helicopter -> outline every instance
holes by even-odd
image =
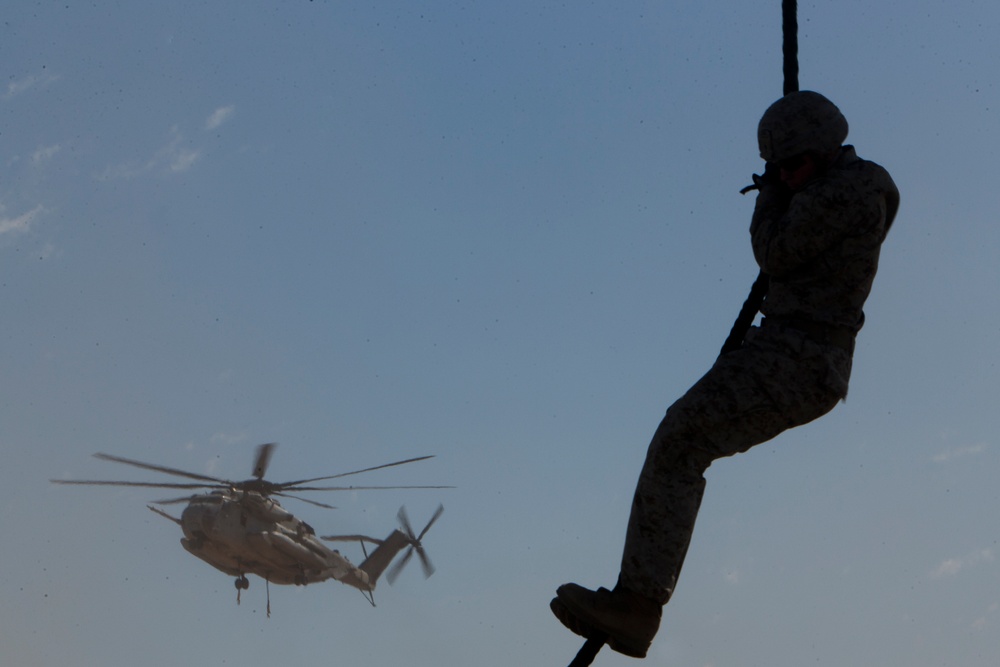
[[[425,460],[433,456],[421,456],[344,473],[275,484],[264,479],[276,442],[258,445],[250,479],[237,482],[102,453],[93,454],[99,459],[194,480],[187,483],[52,479],[51,483],[63,485],[120,486],[174,489],[204,490],[191,496],[151,502],[146,508],[180,526],[184,535],[180,541],[185,550],[222,572],[234,577],[238,604],[241,591],[249,588],[248,573],[263,578],[268,587],[268,612],[270,616],[269,583],[303,586],[332,579],[360,590],[373,607],[375,586],[383,573],[391,584],[416,552],[426,578],[435,572],[422,544],[422,539],[444,511],[440,505],[419,534],[414,532],[404,507],[397,514],[400,526],[383,539],[360,535],[333,535],[318,537],[312,527],[282,507],[275,497],[291,498],[326,509],[336,509],[330,505],[295,495],[289,492],[395,489],[443,489],[449,486],[314,486],[315,483]],[[337,550],[329,548],[323,541],[358,541],[366,557],[357,567]],[[153,505],[170,505],[187,503],[179,519]],[[369,555],[365,543],[376,546]],[[404,555],[394,564],[395,557],[405,550]]]

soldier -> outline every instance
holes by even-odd
[[[611,649],[633,657],[644,657],[658,629],[662,610],[674,591],[690,541],[705,485],[703,474],[714,460],[736,454],[828,413],[847,394],[855,337],[864,323],[863,307],[876,273],[880,249],[900,203],[898,191],[886,169],[858,157],[853,147],[844,145],[849,124],[835,104],[814,91],[787,94],[768,108],[757,127],[760,156],[767,162],[763,176],[753,175],[758,194],[750,229],[752,250],[762,272],[769,276],[769,290],[761,308],[762,322],[749,330],[740,349],[721,355],[707,374],[670,407],[652,438],[634,496],[618,581],[614,589],[593,591],[572,583],[560,586],[550,606],[561,622],[574,632],[587,638],[605,636]]]

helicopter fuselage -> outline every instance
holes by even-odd
[[[273,499],[253,491],[236,491],[217,492],[192,498],[182,514],[179,523],[184,533],[181,544],[188,552],[227,574],[239,577],[252,573],[272,583],[302,585],[333,579],[366,591],[374,590],[377,577],[354,565],[338,551],[328,547],[317,537],[312,527],[289,512]],[[403,541],[396,552],[408,543]],[[397,543],[399,539],[382,541]]]

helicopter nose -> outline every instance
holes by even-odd
[[[199,503],[190,503],[181,514],[181,523],[186,532],[200,531],[204,533],[209,533],[213,529],[217,511],[217,507]]]

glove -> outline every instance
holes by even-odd
[[[765,169],[763,175],[753,174],[752,177],[753,184],[745,187],[739,191],[742,194],[746,194],[751,191],[756,190],[763,190],[766,188],[778,188],[778,191],[787,189],[780,177],[780,169],[776,163],[770,162],[765,163]]]

